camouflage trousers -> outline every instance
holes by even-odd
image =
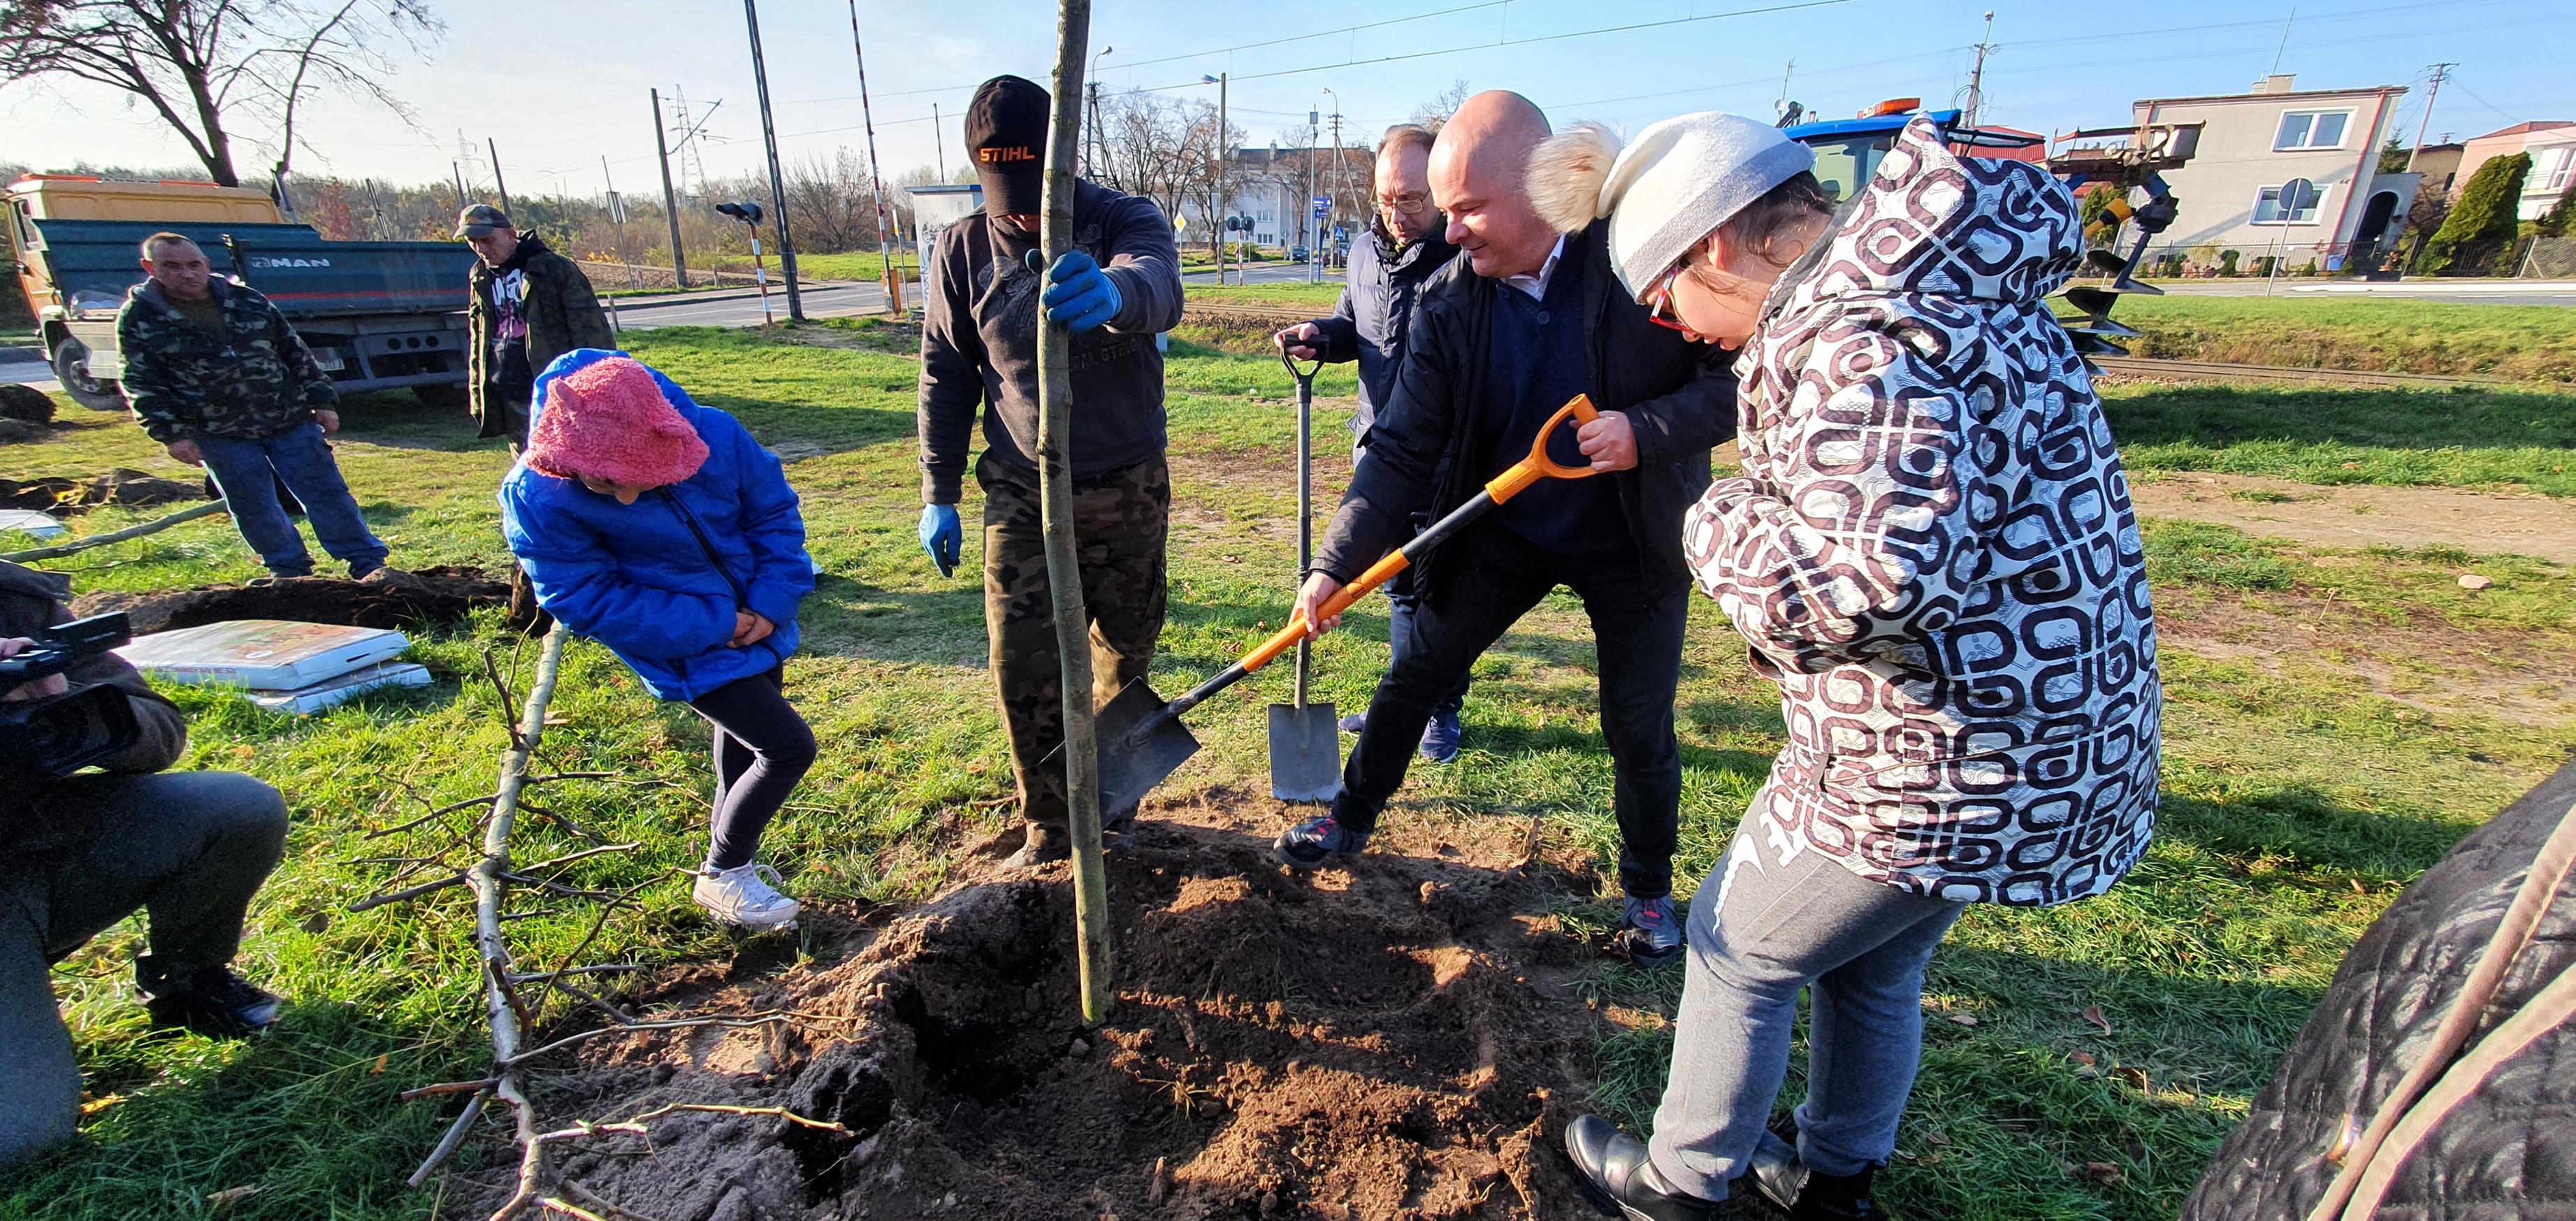
[[[985,494],[984,539],[986,612],[991,668],[1012,754],[1020,808],[1027,822],[1064,827],[1069,814],[1060,759],[1053,767],[1041,762],[1062,743],[1062,675],[1042,534],[1040,492],[1033,474],[1009,469],[987,455],[977,463],[977,478]],[[1147,675],[1166,616],[1169,480],[1166,462],[1159,456],[1123,468],[1076,479],[1074,520],[1085,606],[1090,620],[1094,708],[1107,703],[1127,683]]]

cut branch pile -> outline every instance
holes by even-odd
[[[573,981],[636,971],[634,963],[575,965],[599,939],[612,913],[633,907],[636,891],[587,888],[559,881],[560,871],[580,861],[639,849],[638,843],[612,843],[525,799],[529,789],[574,780],[637,785],[672,785],[664,779],[624,780],[609,772],[567,771],[530,775],[555,689],[569,633],[558,624],[547,636],[523,707],[493,656],[484,657],[510,735],[494,792],[463,801],[434,804],[398,780],[405,794],[430,809],[415,818],[368,833],[368,840],[403,834],[445,834],[451,841],[428,855],[368,857],[356,862],[399,865],[386,890],[349,903],[351,913],[417,900],[463,886],[474,898],[474,938],[493,1053],[491,1072],[481,1078],[422,1086],[399,1095],[403,1101],[468,1095],[465,1106],[407,1183],[419,1188],[451,1160],[493,1099],[509,1106],[519,1158],[515,1189],[491,1218],[509,1221],[536,1207],[564,1216],[599,1219],[636,1216],[563,1179],[548,1157],[553,1145],[594,1136],[646,1133],[649,1123],[692,1111],[775,1116],[793,1125],[846,1132],[839,1126],[778,1110],[677,1102],[616,1122],[580,1120],[550,1131],[541,1127],[525,1087],[529,1062],[603,1035],[709,1026],[745,1028],[792,1022],[783,1012],[644,1021]],[[575,948],[547,970],[519,971],[502,929],[521,914],[504,911],[509,887],[514,884],[598,906],[597,918]],[[513,865],[509,842],[522,812],[534,813],[594,846],[526,866]],[[549,991],[613,1023],[529,1046]],[[485,804],[479,847],[444,821],[448,815]]]

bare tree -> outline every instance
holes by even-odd
[[[1409,121],[1436,134],[1471,94],[1468,82],[1462,78],[1456,78],[1450,86],[1416,108]]]
[[[275,131],[275,174],[289,172],[296,141],[294,126],[298,103],[314,92],[329,91],[362,98],[408,119],[411,112],[382,85],[394,66],[383,48],[396,42],[415,50],[444,30],[425,0],[6,0],[0,11],[0,83],[67,77],[117,89],[143,102],[184,139],[215,182],[240,185],[233,141],[245,129]]]
[[[1191,167],[1196,155],[1191,143],[1194,114],[1178,101],[1140,90],[1103,97],[1100,107],[1105,181],[1122,192],[1149,197],[1170,216],[1179,216],[1184,199],[1190,197]],[[1214,110],[1203,105],[1211,129],[1214,122]]]

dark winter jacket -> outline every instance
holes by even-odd
[[[2303,1221],[2343,1166],[2345,1148],[2371,1121],[2398,1081],[2420,1060],[2549,836],[2576,801],[2576,763],[2570,763],[2468,837],[2414,883],[2358,940],[2269,1085],[2256,1096],[2246,1120],[2225,1139],[2181,1213],[2181,1221]],[[2493,1221],[2576,1217],[2576,1027],[2561,1023],[2508,1058],[2467,1099],[2441,1119],[2399,1169],[2374,1216],[2379,1221]],[[2467,1037],[2470,1049],[2551,983],[2576,968],[2576,879],[2565,879]]]
[[[148,773],[173,766],[186,753],[187,735],[184,717],[172,703],[153,690],[143,676],[122,658],[111,652],[81,663],[64,674],[72,689],[111,684],[125,691],[141,732],[135,744],[100,765],[110,772]],[[69,577],[0,561],[0,638],[32,638],[45,628],[67,622],[74,617],[66,605],[70,592]],[[18,815],[44,804],[45,781],[13,776],[0,786],[0,825],[10,828],[13,852],[22,853],[30,847]]]
[[[988,454],[1034,481],[1038,403],[1037,328],[1042,277],[1021,261],[1034,242],[1002,232],[980,210],[940,233],[926,277],[918,420],[925,504],[956,504],[980,410]],[[1073,337],[1071,461],[1075,476],[1097,475],[1163,454],[1167,444],[1162,358],[1154,336],[1178,323],[1182,306],[1179,258],[1170,221],[1150,202],[1081,181],[1075,196],[1075,246],[1098,262],[1119,292],[1122,308],[1106,326]]]
[[[261,293],[237,281],[211,279],[208,288],[222,306],[222,334],[211,333],[170,305],[157,282],[148,279],[131,290],[115,321],[124,368],[121,386],[130,406],[152,439],[163,444],[205,436],[256,441],[279,436],[310,421],[314,410],[333,407],[337,392],[292,326]]]
[[[1415,513],[1442,515],[1462,505],[1510,463],[1484,469],[1472,458],[1489,448],[1487,434],[1504,423],[1508,406],[1485,386],[1496,293],[1518,291],[1474,273],[1469,259],[1453,258],[1420,291],[1396,385],[1371,428],[1366,451],[1317,554],[1314,569],[1345,582],[1411,538]],[[1619,287],[1606,258],[1606,220],[1568,238],[1553,277],[1579,277],[1591,400],[1600,411],[1625,411],[1634,427],[1639,466],[1610,476],[1647,580],[1677,586],[1687,578],[1680,538],[1681,514],[1710,482],[1710,448],[1732,435],[1735,419],[1733,378],[1711,352],[1650,321],[1647,311]],[[1417,568],[1420,580],[1433,581],[1440,559],[1436,552]]]
[[[491,297],[512,269],[524,274],[521,312],[527,326],[526,353],[529,371],[543,372],[561,355],[581,348],[614,349],[617,339],[587,277],[574,261],[550,250],[534,231],[520,232],[518,249],[502,270],[476,259],[470,274],[471,298],[468,309],[470,340],[468,384],[472,410],[483,437],[500,436],[506,427],[502,413],[490,411],[488,400],[496,391],[500,314]]]
[[[539,604],[574,631],[600,641],[627,663],[659,698],[684,701],[777,666],[798,648],[798,606],[816,584],[797,498],[777,457],[764,449],[726,412],[696,405],[682,389],[656,372],[664,396],[696,429],[711,453],[699,471],[680,483],[646,493],[630,505],[520,463],[506,476],[499,493],[506,542],[527,573]],[[545,392],[552,381],[614,352],[583,350],[561,357],[538,378],[530,425],[545,409]],[[730,646],[739,609],[755,612],[775,624],[775,633],[744,650]]]
[[[1350,428],[1363,443],[1380,405],[1390,397],[1403,354],[1408,324],[1423,287],[1458,251],[1437,233],[1401,247],[1374,221],[1365,239],[1352,245],[1343,291],[1331,316],[1312,320],[1319,330],[1318,355],[1326,363],[1358,362],[1358,407]]]
[[[1718,481],[1684,519],[1694,576],[1748,641],[1756,669],[1779,683],[1790,735],[1751,811],[1779,842],[1803,843],[1866,878],[1927,895],[2026,906],[2099,895],[2142,856],[2152,832],[2158,792],[2161,691],[2141,538],[2118,453],[2084,365],[2044,299],[2076,270],[2084,248],[2069,191],[2039,166],[1950,154],[1929,120],[1908,127],[1811,257],[1789,269],[1740,361],[1742,475]]]

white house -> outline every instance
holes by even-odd
[[[2164,174],[2178,204],[2179,218],[2158,240],[2160,254],[2213,247],[2238,251],[2243,267],[2269,255],[2292,267],[2313,261],[2322,269],[2336,269],[2355,255],[2372,262],[2399,237],[2419,176],[2377,172],[2378,155],[2404,87],[2386,86],[2354,90],[2297,90],[2292,74],[2277,74],[2256,83],[2247,94],[2141,100],[2133,104],[2138,124],[2203,123],[2197,153],[2188,164]]]

